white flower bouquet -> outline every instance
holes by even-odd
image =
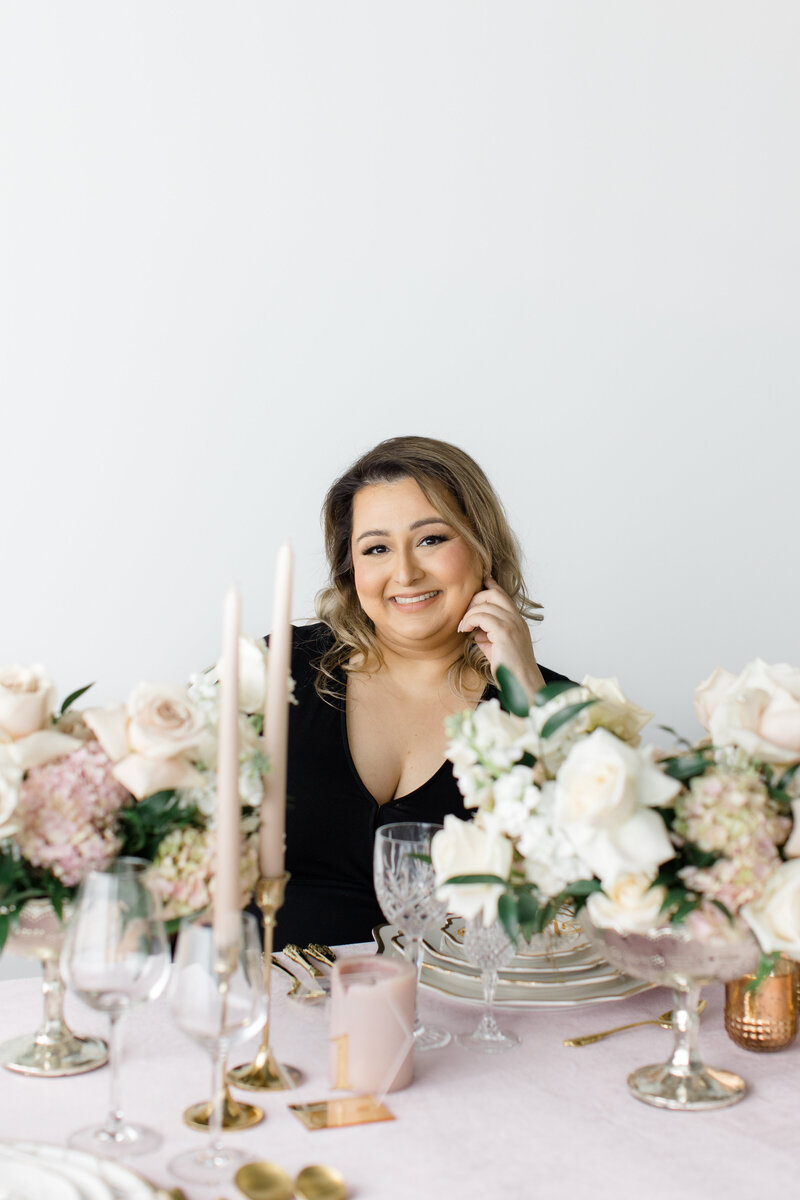
[[[487,926],[499,916],[511,939],[540,932],[566,901],[586,909],[593,924],[626,933],[685,923],[699,936],[718,937],[742,921],[753,931],[762,949],[762,969],[767,971],[780,951],[800,960],[800,671],[785,665],[769,666],[758,659],[737,676],[718,670],[695,691],[695,708],[710,737],[694,746],[682,739],[671,753],[641,745],[641,732],[652,716],[626,700],[617,680],[585,678],[581,685],[557,681],[540,690],[530,708],[523,690],[502,666],[498,672],[501,697],[448,720],[449,756],[467,807],[476,810],[471,822],[448,816],[431,849],[440,897],[465,918],[481,916]]]
[[[0,669],[0,951],[13,921],[27,900],[46,897],[59,915],[88,871],[105,869],[118,855],[132,855],[149,860],[152,886],[161,899],[168,923],[206,906],[211,900],[215,863],[216,763],[219,703],[217,670],[193,677],[186,686],[138,684],[126,704],[75,711],[73,705],[88,689],[73,692],[56,712],[56,690],[42,666]],[[261,641],[240,639],[240,794],[242,802],[241,901],[247,904],[258,876],[257,835],[263,776],[268,764],[261,747],[267,652]]]

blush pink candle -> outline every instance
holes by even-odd
[[[363,956],[337,960],[332,971],[330,1023],[330,1086],[372,1094],[379,1100],[387,1093],[407,1087],[412,1082],[416,983],[416,969],[406,961]]]
[[[273,616],[268,657],[264,725],[264,747],[271,766],[264,778],[264,793],[261,811],[259,842],[259,859],[261,876],[271,878],[281,875],[284,869],[285,814],[286,793],[289,708],[289,684],[291,657],[291,609],[293,558],[291,546],[284,542],[277,555],[274,591]]]
[[[240,840],[238,667],[241,600],[238,589],[231,586],[225,597],[223,617],[223,638],[221,666],[217,775],[216,862],[212,928],[217,946],[229,946],[237,937],[240,909]]]

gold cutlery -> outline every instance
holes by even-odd
[[[345,1181],[341,1174],[333,1168],[321,1165],[309,1166],[301,1170],[294,1181],[282,1168],[267,1162],[254,1162],[241,1167],[235,1175],[235,1184],[251,1200],[291,1200],[294,1196],[302,1200],[345,1200],[347,1193]]]
[[[315,1002],[325,999],[327,993],[320,988],[309,988],[283,963],[274,955],[271,959],[272,965],[279,969],[291,979],[292,984],[288,994],[289,998],[309,1003]]]
[[[316,960],[328,966],[332,966],[336,961],[336,955],[330,947],[322,944],[312,943],[307,946],[305,950],[306,954]]]
[[[294,944],[287,944],[283,949],[284,954],[292,961],[310,973],[317,986],[327,992],[330,992],[330,980],[327,976],[300,947]]]
[[[615,1034],[633,1028],[653,1024],[666,1029],[673,1029],[673,1010],[668,1010],[658,1017],[629,1023],[590,1035],[564,1040],[563,1045],[571,1047],[580,1047],[592,1044]],[[698,1006],[698,1015],[706,1008],[706,1001],[702,1000]]]

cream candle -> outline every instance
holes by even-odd
[[[264,779],[264,794],[261,812],[259,848],[259,862],[262,876],[271,878],[281,875],[284,869],[285,816],[289,706],[289,680],[291,660],[291,609],[293,558],[291,546],[287,541],[280,548],[277,556],[274,590],[273,615],[268,659],[264,724],[265,751],[269,759],[270,769]]]
[[[240,912],[240,809],[239,786],[239,636],[241,612],[241,598],[237,588],[233,585],[225,596],[223,621],[217,773],[216,858],[213,912],[213,931],[217,946],[228,946],[236,939]]]
[[[365,956],[337,960],[332,970],[330,1032],[330,1086],[372,1094],[379,1100],[388,1092],[399,1090],[409,1085],[413,1076],[413,1057],[416,981],[416,971],[410,962]]]

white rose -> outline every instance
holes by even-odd
[[[22,770],[14,765],[0,765],[0,840],[13,834],[16,830],[16,825],[12,818],[18,802],[20,788],[23,776]]]
[[[604,729],[599,728],[574,745],[556,777],[556,819],[566,828],[576,825],[596,828],[617,826],[629,818],[638,805],[660,806],[669,802],[680,789],[680,784],[667,776],[654,764],[648,752],[632,748]]]
[[[584,729],[589,731],[602,726],[632,746],[638,746],[640,742],[640,732],[652,718],[653,714],[639,707],[626,698],[617,678],[597,678],[586,675],[581,684],[593,696],[598,698],[598,703],[591,705],[580,714],[578,719]]]
[[[50,717],[55,704],[56,689],[41,665],[27,666],[14,665],[0,669],[0,764],[15,766],[25,770],[70,753],[81,745],[80,741],[51,728]]]
[[[161,790],[195,787],[203,783],[203,776],[192,764],[191,759],[203,760],[214,757],[208,748],[209,736],[203,714],[187,697],[186,689],[168,685],[154,685],[142,683],[132,691],[128,705],[86,710],[83,717],[114,764],[113,774],[138,800]]]
[[[55,705],[56,691],[44,668],[40,665],[28,666],[15,665],[0,669],[0,731],[7,740],[16,740],[49,726],[51,713]]]
[[[492,699],[479,704],[473,715],[472,740],[481,757],[497,769],[507,769],[520,759],[527,750],[534,753],[538,743],[538,738],[532,725],[526,718],[520,718],[501,709],[499,700]]]
[[[660,864],[673,858],[675,853],[666,825],[660,815],[650,809],[639,808],[625,821],[614,827],[596,829],[586,825],[572,825],[565,831],[580,857],[590,868],[592,874],[598,877],[606,888],[612,886],[622,877],[632,874],[647,874],[654,877]]]
[[[587,901],[587,912],[592,923],[598,927],[615,929],[622,933],[645,933],[663,923],[661,911],[667,893],[663,886],[652,887],[652,877],[642,873],[623,875],[605,892],[592,892]]]
[[[437,897],[447,903],[450,909],[467,919],[472,919],[482,912],[484,925],[489,925],[497,918],[497,903],[504,889],[500,884],[446,884],[447,880],[454,876],[478,874],[493,874],[505,880],[509,877],[513,852],[512,843],[489,822],[488,828],[477,820],[463,821],[452,815],[445,815],[443,829],[434,835],[431,845],[431,857],[437,884]]]
[[[759,658],[746,666],[738,677],[719,669],[695,690],[695,707],[698,717],[708,730],[715,745],[738,745],[749,755],[770,763],[787,764],[800,760],[800,670],[785,664],[770,665]]]
[[[765,954],[779,951],[800,962],[800,858],[781,864],[769,879],[761,897],[741,907],[740,914],[752,930]]]

